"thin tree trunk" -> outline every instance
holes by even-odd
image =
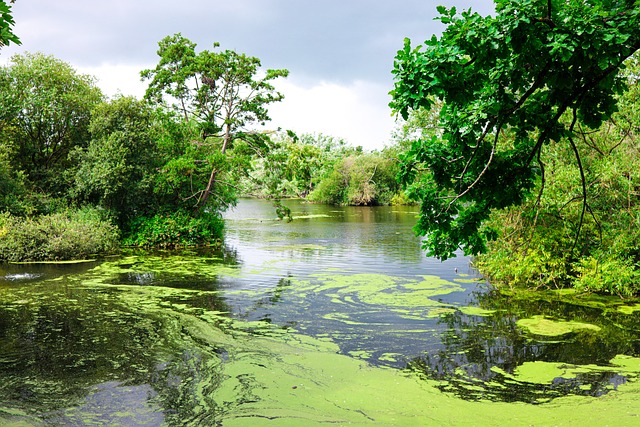
[[[208,183],[205,189],[196,206],[196,213],[200,213],[202,209],[205,205],[210,195],[217,176],[218,170],[214,167],[211,172]],[[225,131],[223,139],[223,145],[221,151],[224,155],[229,144],[231,137],[230,127],[227,123],[225,126]]]

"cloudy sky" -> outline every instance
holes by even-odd
[[[491,13],[494,3],[489,0],[241,0],[112,0],[107,2],[70,0],[17,0],[13,7],[16,34],[22,39],[22,45],[5,47],[0,52],[0,63],[5,64],[13,54],[28,51],[50,54],[69,63],[81,72],[97,76],[99,85],[108,96],[120,93],[142,97],[145,86],[138,75],[142,69],[155,67],[157,42],[165,36],[180,33],[197,44],[199,49],[212,49],[213,42],[220,42],[222,49],[233,49],[261,59],[264,68],[288,68],[290,76],[276,84],[286,100],[271,107],[271,128],[291,129],[300,133],[322,133],[343,138],[353,145],[361,145],[368,149],[382,148],[389,140],[394,120],[388,107],[390,91],[393,85],[391,71],[395,54],[402,46],[404,37],[409,37],[415,45],[441,32],[443,27],[434,20],[437,5],[456,6],[459,10],[471,8],[484,15]]]

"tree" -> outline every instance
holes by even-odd
[[[89,128],[91,139],[87,147],[76,147],[70,154],[70,159],[76,165],[71,193],[74,199],[82,203],[86,203],[106,209],[122,229],[133,218],[154,212],[161,203],[154,194],[154,186],[157,170],[161,165],[160,151],[156,144],[160,131],[154,112],[146,102],[130,97],[119,96],[114,99],[100,104],[94,108]]]
[[[354,152],[353,148],[347,145],[344,140],[321,134],[302,134],[298,136],[290,131],[278,133],[270,139],[269,148],[265,155],[254,159],[250,176],[245,180],[243,189],[246,193],[268,198],[273,195],[280,195],[286,197],[305,197],[311,193],[319,182],[330,172],[336,162]]]
[[[249,164],[240,158],[245,152],[254,152],[265,149],[264,135],[250,130],[249,125],[266,123],[269,119],[267,107],[271,103],[281,101],[284,97],[270,84],[275,78],[288,76],[288,70],[267,69],[264,73],[260,69],[260,59],[230,50],[218,52],[204,50],[196,54],[195,44],[179,34],[160,40],[158,53],[160,60],[156,68],[143,71],[142,78],[150,81],[145,97],[153,102],[168,104],[183,117],[185,122],[195,122],[199,135],[191,142],[190,155],[169,165],[196,171],[205,168],[209,171],[205,185],[198,185],[191,194],[181,196],[194,201],[194,209],[199,212],[207,205],[216,185],[223,192],[221,174],[240,172],[236,167]],[[227,156],[232,149],[239,157]],[[193,182],[192,174],[188,181]]]
[[[403,156],[401,178],[412,196],[421,201],[421,212],[416,231],[427,237],[423,243],[429,254],[447,259],[460,247],[468,254],[477,254],[486,250],[486,241],[495,235],[493,230],[481,227],[492,210],[520,204],[529,196],[536,182],[545,182],[545,161],[542,148],[551,143],[567,143],[581,171],[581,157],[575,143],[577,126],[596,128],[616,110],[615,95],[625,90],[626,82],[618,75],[628,57],[640,48],[640,2],[633,0],[547,0],[496,0],[496,15],[484,17],[467,10],[458,15],[455,8],[439,7],[440,19],[447,27],[440,38],[433,36],[423,47],[412,48],[408,38],[396,57],[393,72],[395,79],[391,107],[406,119],[410,110],[429,109],[438,99],[443,102],[439,120],[442,131],[430,139],[415,143]],[[586,181],[581,173],[582,218],[589,213]],[[580,220],[575,235],[580,234]]]
[[[581,156],[582,172],[587,183],[589,216],[582,217],[582,178],[570,144],[549,144],[542,148],[545,160],[545,189],[540,198],[530,198],[521,205],[492,213],[489,223],[499,232],[498,239],[489,243],[487,252],[476,259],[477,267],[497,284],[524,285],[531,287],[556,287],[570,285],[582,290],[614,294],[627,297],[640,293],[640,81],[640,51],[627,62],[623,75],[628,78],[629,90],[617,97],[618,111],[597,129],[578,127],[575,145]],[[581,238],[576,242],[575,233],[580,224]]]
[[[11,8],[4,0],[0,0],[0,48],[11,43],[21,44],[19,39],[13,32],[12,28],[15,23],[12,14]],[[11,0],[10,4],[16,1],[15,0]]]
[[[24,176],[20,171],[16,171],[12,166],[4,146],[0,143],[0,212],[8,212],[15,215],[24,215],[28,209],[28,204],[24,203],[24,197],[27,192],[25,187]]]
[[[39,53],[33,54],[28,53],[12,57],[10,65],[0,68],[0,132],[2,143],[8,145],[13,155],[12,162],[16,170],[24,171],[32,186],[58,196],[65,194],[68,184],[65,178],[64,170],[70,166],[68,155],[75,146],[86,146],[90,138],[88,128],[92,109],[102,100],[102,94],[95,85],[92,77],[78,74],[70,65],[53,57]]]
[[[396,162],[380,153],[360,153],[356,152],[336,161],[326,175],[322,177],[314,191],[309,196],[310,200],[326,203],[342,205],[385,205],[390,204],[392,199],[398,192],[398,185],[395,178],[398,171]]]

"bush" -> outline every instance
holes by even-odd
[[[592,292],[613,294],[622,297],[631,297],[640,294],[640,272],[632,260],[628,259],[624,259],[612,258],[601,261],[594,257],[590,257],[585,259],[581,259],[580,263],[577,267],[578,276],[574,283],[575,287],[580,290]]]
[[[103,219],[99,211],[92,209],[81,209],[62,212],[27,219],[20,217],[13,216],[7,213],[0,215],[0,260],[16,262],[21,261],[55,261],[80,259],[97,254],[111,253],[118,248],[118,229]]]
[[[209,245],[218,243],[222,237],[224,224],[222,218],[218,215],[206,213],[198,217],[194,217],[183,211],[178,211],[172,213],[155,215],[151,217],[140,217],[133,220],[130,225],[128,236],[124,239],[123,243],[128,246],[151,247],[173,247],[188,246]]]

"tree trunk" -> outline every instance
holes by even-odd
[[[218,170],[214,167],[211,172],[208,183],[201,197],[200,197],[196,206],[195,212],[200,213],[202,209],[205,205],[210,195],[217,176]],[[221,153],[224,154],[228,146],[231,138],[230,126],[227,123],[225,126],[225,131],[223,139],[223,145],[221,149]]]

